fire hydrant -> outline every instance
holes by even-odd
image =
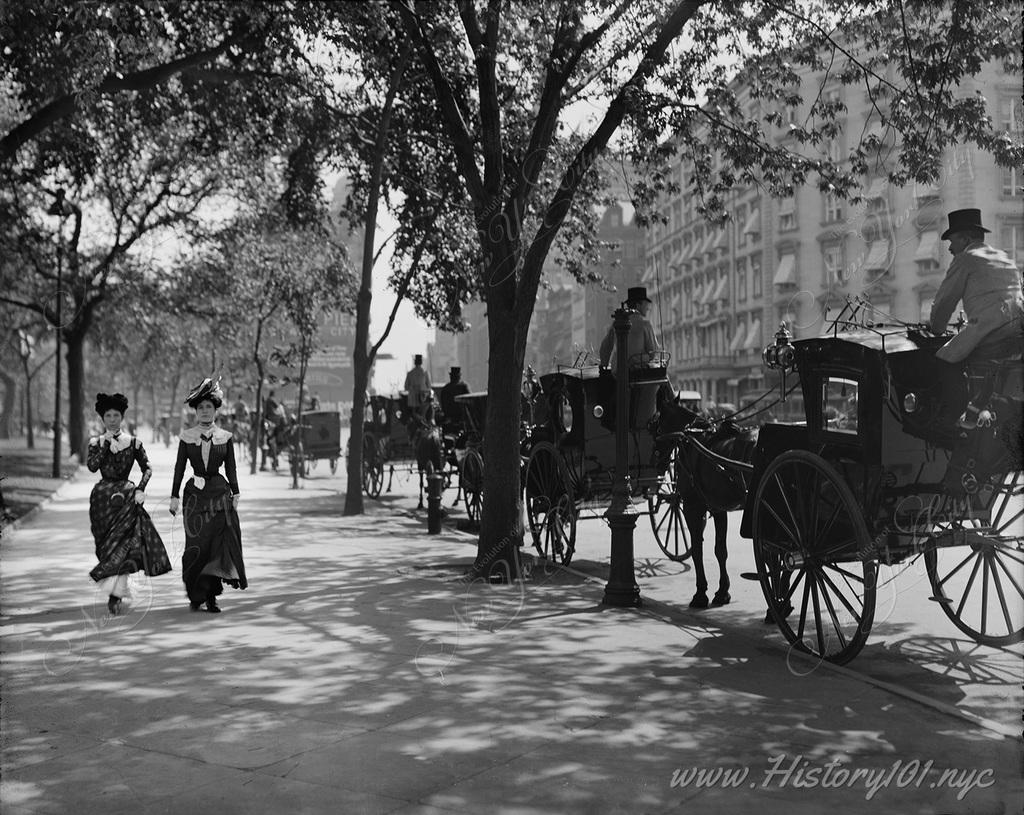
[[[443,487],[443,476],[435,473],[427,477],[427,514],[428,534],[439,534],[441,530],[442,511],[441,506]]]

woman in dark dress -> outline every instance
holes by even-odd
[[[90,439],[87,456],[87,467],[92,472],[100,471],[102,478],[93,488],[90,498],[90,521],[98,564],[89,574],[108,594],[108,610],[115,615],[121,610],[122,598],[126,596],[128,574],[140,571],[151,577],[170,572],[171,565],[162,541],[143,505],[146,496],[145,489],[153,473],[140,440],[120,428],[128,405],[127,397],[119,393],[111,395],[98,393],[95,408],[102,419],[106,431],[101,436]],[[143,472],[138,487],[127,479],[136,461]]]
[[[185,547],[182,557],[183,578],[191,610],[197,611],[204,602],[208,612],[220,613],[216,598],[222,593],[224,582],[238,589],[246,589],[247,582],[242,554],[239,520],[236,511],[239,495],[232,433],[214,425],[217,410],[222,406],[223,394],[218,384],[207,378],[189,394],[185,402],[197,412],[197,425],[181,431],[172,487],[170,510],[174,516],[182,508],[185,532]],[[187,462],[194,474],[186,483],[180,501],[179,493]]]

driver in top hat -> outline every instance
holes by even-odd
[[[634,309],[640,314],[631,316],[631,326],[627,341],[627,352],[630,368],[645,365],[660,348],[653,326],[646,316],[652,303],[647,296],[645,287],[638,286],[628,288],[625,304],[627,308]],[[617,343],[613,324],[600,344],[600,364],[602,368],[608,368]]]
[[[951,363],[962,361],[968,357],[988,359],[1020,355],[1024,341],[1024,296],[1022,292],[1021,273],[1012,259],[1005,253],[986,245],[984,237],[990,230],[982,226],[980,209],[961,209],[948,214],[949,227],[940,237],[948,242],[953,259],[935,297],[931,312],[930,327],[934,333],[942,333],[958,303],[962,301],[968,324],[936,353],[937,357]]]

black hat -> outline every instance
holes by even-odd
[[[216,383],[211,378],[207,377],[197,386],[193,388],[185,399],[185,403],[190,407],[196,409],[200,402],[207,400],[211,401],[216,408],[220,408],[223,401],[223,393],[219,384],[219,379]]]
[[[948,213],[949,228],[940,236],[940,240],[947,240],[953,233],[964,231],[973,231],[990,232],[990,230],[982,226],[980,209],[962,209]]]
[[[128,407],[128,401],[125,395],[120,393],[111,394],[97,393],[95,408],[96,413],[102,417],[106,411],[113,409],[124,415]]]
[[[646,287],[640,286],[628,288],[626,301],[630,303],[645,301],[649,303],[651,302],[647,296]]]
[[[424,357],[420,354],[416,354],[415,356],[414,354],[414,364],[419,365],[417,364],[422,364],[423,358]]]
[[[452,366],[450,369],[450,375],[461,375],[461,367],[457,366]]]

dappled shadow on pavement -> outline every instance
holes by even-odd
[[[79,588],[91,550],[70,529],[45,535],[57,556],[74,552],[76,575],[52,574],[44,612],[18,600],[4,623],[4,791],[14,810],[48,812],[72,784],[81,800],[103,801],[104,811],[182,812],[200,808],[231,812],[310,811],[389,812],[416,802],[450,813],[680,812],[699,801],[705,811],[818,813],[825,804],[851,812],[865,806],[864,784],[829,790],[803,788],[768,773],[779,756],[818,767],[837,757],[848,769],[878,769],[916,758],[941,765],[993,769],[998,785],[974,789],[966,799],[977,812],[987,812],[1021,790],[1008,744],[842,675],[796,665],[778,645],[722,627],[712,618],[682,611],[610,609],[600,605],[601,586],[537,561],[526,582],[499,586],[467,579],[474,549],[445,536],[425,536],[421,519],[380,513],[339,519],[337,495],[268,497],[246,504],[243,534],[251,589],[225,592],[222,615],[189,612],[177,573],[141,582],[128,614],[115,618]],[[874,797],[883,811],[966,812],[955,791],[931,788],[890,784]],[[697,789],[674,772],[715,767],[747,768],[749,781],[736,788]],[[33,592],[41,583],[37,560],[19,549],[3,594]],[[953,677],[933,677],[930,692],[952,694]]]

